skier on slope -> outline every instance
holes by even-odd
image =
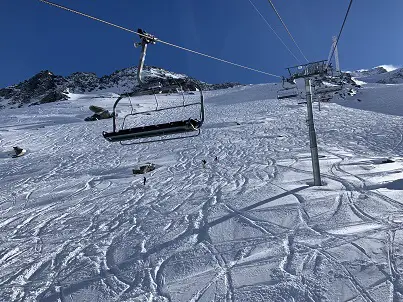
[[[146,177],[144,177],[143,180],[143,185],[147,184],[146,183]]]
[[[206,166],[206,161],[204,158],[202,161],[203,168],[207,167]]]

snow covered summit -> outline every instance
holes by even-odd
[[[385,73],[362,78],[359,79],[368,83],[372,83],[391,84],[399,84],[403,83],[403,68],[399,68]]]
[[[385,67],[381,66],[380,66],[369,69],[362,69],[355,71],[348,72],[354,77],[364,77],[376,75],[388,72],[388,71]]]
[[[393,66],[387,65],[383,65],[367,70],[366,69],[350,72],[351,75],[360,81],[367,83],[393,84],[403,83],[403,68],[398,68]]]

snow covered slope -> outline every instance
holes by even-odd
[[[0,140],[0,301],[356,301],[402,301],[403,295],[401,288],[403,229],[403,117],[346,107],[332,103],[323,103],[320,112],[314,107],[324,187],[313,187],[306,121],[306,108],[295,101],[276,101],[278,85],[266,84],[206,92],[206,123],[199,137],[183,140],[124,147],[116,143],[108,143],[101,135],[102,130],[111,130],[110,120],[86,123],[89,102],[111,109],[115,99],[113,93],[71,94],[71,99],[61,102],[0,111]],[[134,176],[130,170],[145,162],[154,162],[157,168],[147,176],[147,182],[143,186],[143,176]],[[12,160],[7,154],[16,144],[27,149],[26,155]],[[378,86],[363,91],[368,98],[382,93]],[[134,108],[148,106],[141,98],[131,98]],[[207,162],[206,168],[201,165],[204,158]]]
[[[403,84],[392,85],[388,85],[373,83],[366,83],[358,90],[357,94],[351,97],[347,97],[345,100],[339,99],[335,102],[348,107],[377,112],[382,113],[389,115],[394,115],[403,116]]]

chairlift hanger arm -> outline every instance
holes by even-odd
[[[140,85],[145,85],[145,83],[143,80],[142,75],[146,54],[148,44],[154,44],[157,42],[157,38],[154,36],[146,32],[140,28],[137,30],[137,34],[140,36],[141,42],[137,43],[134,44],[135,47],[141,46],[142,47],[141,52],[137,73],[137,79]]]

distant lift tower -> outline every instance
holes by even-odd
[[[309,130],[309,134],[311,154],[312,163],[314,180],[314,186],[322,186],[320,171],[318,154],[316,133],[314,125],[312,105],[312,96],[311,81],[311,77],[324,75],[328,73],[327,72],[328,67],[326,63],[328,61],[319,61],[306,64],[287,68],[290,76],[290,81],[294,81],[299,78],[304,78],[305,82],[306,95],[307,109],[307,122]]]
[[[332,41],[333,42],[330,50],[328,59],[328,63],[330,63],[330,61],[333,50],[334,48],[334,55],[336,67],[336,72],[340,73],[339,72],[341,71],[340,68],[338,52],[337,43],[337,37],[335,36],[333,36]]]

